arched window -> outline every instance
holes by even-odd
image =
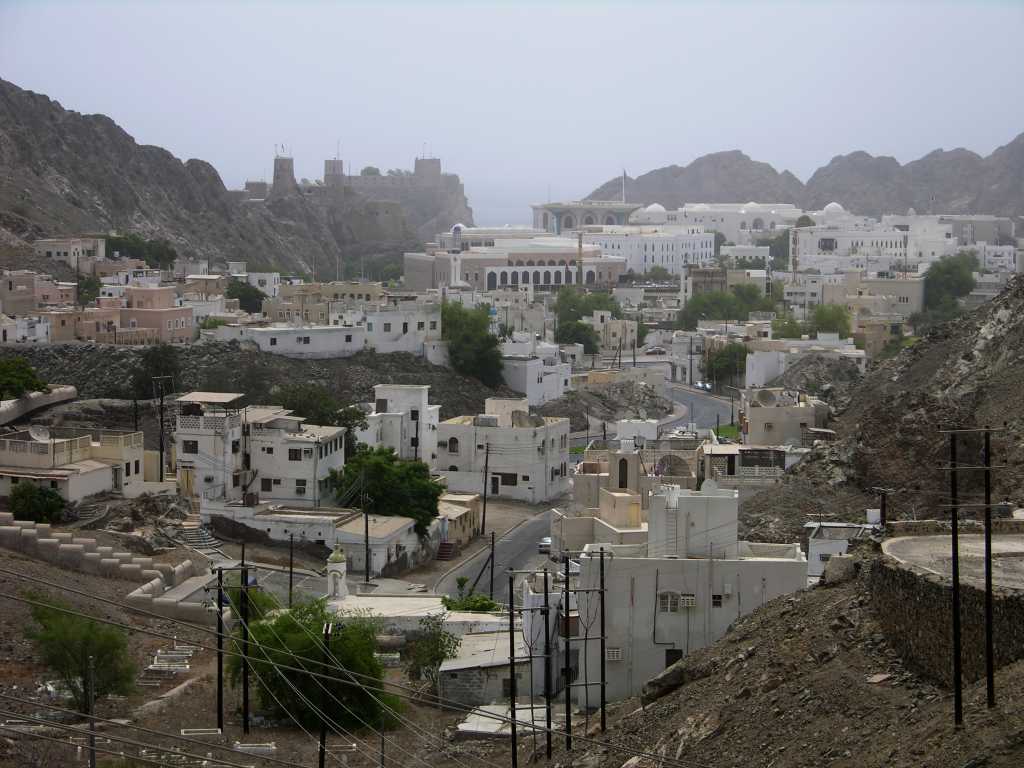
[[[562,219],[562,229],[573,229],[575,225],[575,221],[572,215],[565,215]]]
[[[549,270],[545,270],[543,274],[543,285],[551,285],[551,273]]]
[[[561,276],[561,272],[555,271],[553,275],[555,285],[561,285],[562,281]]]
[[[593,225],[597,223],[594,217],[590,215],[588,215],[584,218],[583,223],[585,225]]]
[[[550,259],[547,263],[548,266],[556,266],[556,262],[554,259]]]
[[[450,471],[458,471],[458,467],[454,465],[450,465],[448,469]]]
[[[508,275],[506,271],[502,271],[500,274],[500,284],[505,287],[508,283]]]
[[[448,441],[448,452],[454,454],[459,454],[459,440],[455,437],[450,437]]]
[[[604,220],[604,224],[607,225],[615,225],[616,222],[614,216],[610,215],[607,215]]]
[[[755,218],[752,223],[752,229],[759,231],[764,229],[764,221],[760,218]]]
[[[539,285],[541,280],[541,275],[540,271],[533,271],[533,285]]]
[[[618,489],[624,489],[628,488],[628,462],[626,458],[620,458],[618,466]]]
[[[585,281],[587,284],[591,284],[595,283],[596,278],[593,270],[587,270],[585,277]]]
[[[549,225],[549,214],[546,212],[544,212],[542,218],[542,228],[546,230]]]
[[[519,274],[516,270],[511,273],[511,285],[519,285]]]
[[[488,290],[492,290],[496,289],[497,285],[497,278],[495,272],[488,272],[486,281]]]
[[[741,221],[740,226],[740,230],[746,230],[747,228],[747,222],[745,221]]]
[[[522,284],[529,284],[530,280],[530,275],[529,271],[525,270],[522,273]]]
[[[526,262],[526,266],[534,266],[534,261],[532,260],[527,260]]]

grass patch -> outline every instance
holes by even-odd
[[[723,425],[715,429],[715,432],[718,437],[723,437],[735,440],[739,440],[740,434],[738,425]]]

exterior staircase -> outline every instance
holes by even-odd
[[[447,561],[453,559],[457,554],[457,549],[454,543],[446,541],[440,543],[438,549],[436,556],[436,560]]]

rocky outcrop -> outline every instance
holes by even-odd
[[[667,166],[626,181],[626,196],[628,201],[646,204],[656,201],[670,208],[697,202],[742,202],[750,199],[765,202],[791,202],[810,210],[819,209],[835,199],[855,214],[879,216],[885,213],[903,213],[913,206],[918,212],[981,213],[1011,216],[1024,216],[1024,133],[985,157],[965,149],[937,150],[903,165],[891,157],[871,155],[863,151],[837,156],[818,170],[804,184],[788,171],[778,172],[769,164],[755,161],[738,151],[720,152],[702,156],[686,166]],[[592,192],[589,199],[620,199],[622,178],[616,177]]]
[[[455,194],[434,196],[430,200],[386,205],[342,187],[331,194],[303,194],[298,188],[267,203],[246,202],[229,193],[213,165],[195,158],[183,162],[162,148],[139,144],[109,117],[67,111],[57,102],[0,80],[0,244],[87,231],[117,230],[168,239],[182,255],[206,257],[217,263],[238,259],[248,261],[250,267],[332,276],[347,262],[368,254],[400,254],[423,238],[460,220],[471,223],[471,213],[458,183]]]

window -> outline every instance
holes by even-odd
[[[457,438],[451,436],[447,443],[447,452],[454,454],[459,454],[459,442]]]
[[[198,454],[198,441],[194,440],[182,440],[182,454]]]
[[[50,488],[53,489],[57,489],[58,487],[58,482],[54,480],[50,480]]]
[[[234,473],[232,479],[232,487],[239,487],[241,477],[239,473]]]
[[[425,323],[423,321],[419,321],[418,323],[417,321],[417,330],[423,331],[425,327]]]
[[[269,345],[271,346],[275,346],[277,345],[277,341],[276,337],[270,337]]]
[[[267,447],[264,449],[266,454],[271,455],[275,452],[274,451],[273,447]]]
[[[139,474],[140,470],[140,462],[139,460],[135,460],[134,465],[134,470],[135,474]]]
[[[266,492],[271,492],[273,487],[273,482],[271,478],[261,478],[261,491]]]
[[[240,441],[236,439],[232,441],[231,446],[231,450],[233,454],[239,453],[240,447]]]
[[[432,320],[431,322],[430,320],[430,330],[436,330],[437,326],[437,322],[436,320]]]
[[[831,558],[832,555],[829,553],[820,553],[819,556],[819,560],[822,562],[828,562]]]
[[[295,448],[288,448],[288,461],[302,461],[302,450]]]
[[[345,342],[349,344],[352,340],[352,335],[350,334],[346,334],[345,337]]]
[[[408,322],[403,322],[402,327],[402,333],[404,334],[408,333]]]
[[[383,328],[384,332],[390,332],[391,330],[391,323],[389,322],[385,322]]]
[[[418,409],[412,409],[410,415],[411,420],[415,422],[419,420],[419,413]]]
[[[131,474],[131,462],[125,462],[124,469],[125,477],[129,477]]]
[[[518,483],[518,475],[515,473],[499,473],[501,485],[506,486],[516,486]]]
[[[530,479],[529,475],[524,475],[521,475],[521,480],[525,482],[528,482]]]
[[[675,592],[666,592],[660,592],[658,596],[659,604],[659,612],[666,613],[675,613],[679,611],[679,594]]]
[[[712,594],[712,607],[722,607],[722,603],[723,599],[721,594]]]
[[[306,487],[306,479],[296,479],[295,484],[296,490],[300,490],[300,489],[304,491]]]

